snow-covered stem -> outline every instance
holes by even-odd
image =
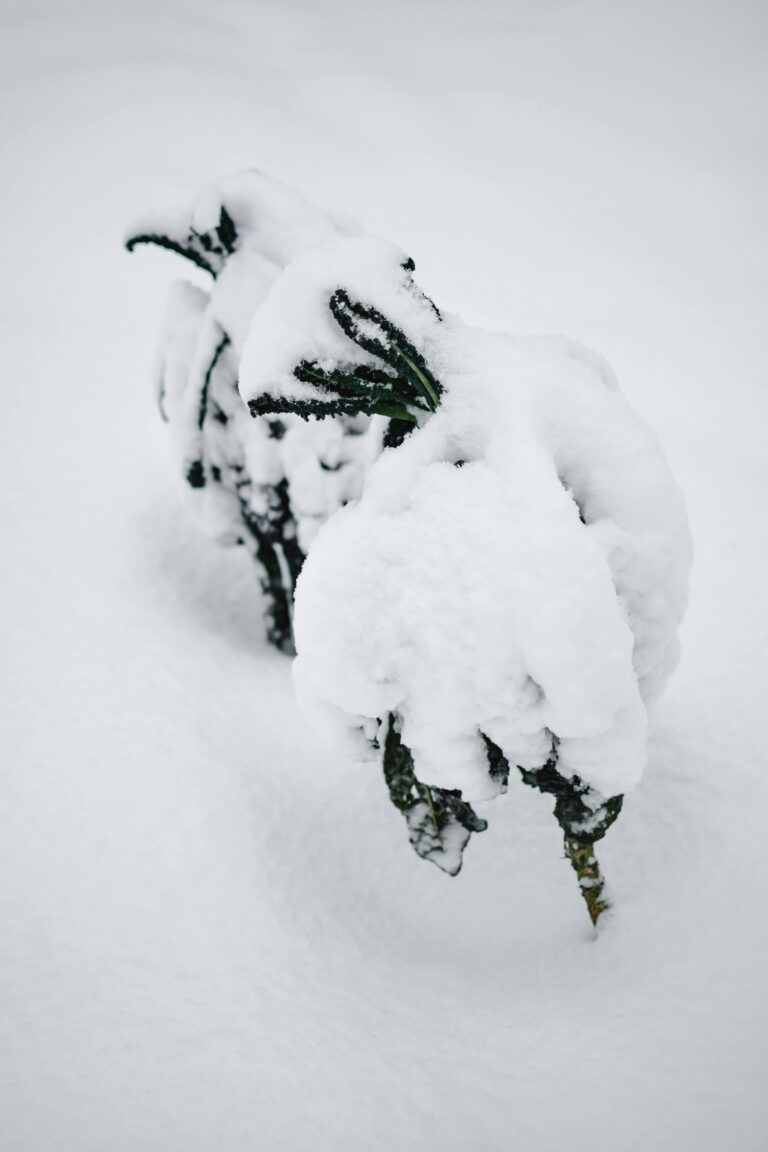
[[[594,845],[570,837],[566,834],[564,838],[565,853],[577,875],[581,893],[585,901],[592,923],[596,926],[601,915],[611,907],[609,901],[603,898],[604,882],[599,863],[594,851]]]
[[[577,778],[566,779],[557,769],[558,755],[558,741],[553,739],[551,756],[542,768],[532,771],[520,769],[523,782],[555,797],[554,815],[564,834],[565,853],[577,875],[582,895],[586,903],[592,923],[596,925],[599,917],[610,905],[603,897],[604,881],[594,849],[595,842],[603,838],[620,813],[623,805],[623,796],[619,794],[606,799],[599,797]]]

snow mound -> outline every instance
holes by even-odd
[[[297,364],[310,361],[330,368],[371,363],[372,358],[340,330],[328,308],[329,295],[340,289],[388,318],[419,351],[442,386],[442,401],[398,447],[384,449],[366,476],[361,496],[333,516],[317,534],[297,585],[295,609],[295,678],[300,700],[319,725],[364,755],[383,718],[396,713],[420,780],[444,789],[459,789],[469,801],[490,799],[500,788],[489,772],[484,735],[498,746],[510,762],[529,769],[543,765],[557,741],[559,773],[578,778],[604,796],[625,792],[638,782],[645,762],[646,710],[678,661],[677,630],[685,608],[691,549],[684,504],[658,443],[621,396],[612,373],[599,357],[565,338],[517,338],[474,330],[455,317],[444,317],[412,286],[404,253],[385,243],[361,237],[321,245],[289,264],[252,321],[240,368],[240,393],[254,406],[266,395],[287,410],[332,411],[333,395],[294,375]]]

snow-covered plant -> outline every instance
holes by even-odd
[[[268,636],[281,649],[292,651],[292,593],[309,543],[321,522],[360,491],[368,419],[350,414],[331,421],[303,421],[294,415],[252,421],[237,391],[239,359],[250,319],[286,265],[311,247],[359,231],[353,222],[310,206],[293,190],[254,170],[209,185],[189,206],[147,214],[134,221],[125,238],[129,251],[141,244],[153,244],[183,256],[211,278],[205,289],[184,280],[172,284],[157,355],[156,385],[160,411],[170,426],[183,472],[220,542],[251,547],[259,567],[266,601]]]
[[[512,764],[526,783],[555,796],[555,811],[593,923],[607,905],[594,847],[620,812],[623,794],[638,782],[644,765],[647,709],[678,661],[677,629],[685,607],[690,544],[683,501],[655,439],[622,398],[611,371],[598,356],[564,338],[521,339],[480,331],[440,312],[414,284],[412,261],[392,245],[360,236],[321,243],[289,263],[253,317],[240,368],[240,391],[257,417],[371,415],[383,449],[366,475],[360,498],[331,517],[315,538],[296,588],[296,687],[306,710],[361,757],[382,756],[391,799],[405,815],[415,851],[455,875],[470,835],[487,827],[471,806],[505,792]]]

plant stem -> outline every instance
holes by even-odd
[[[599,863],[594,853],[594,844],[582,842],[566,835],[564,838],[565,852],[577,875],[581,892],[586,904],[592,923],[596,926],[600,915],[611,907],[609,902],[602,898],[604,882]]]
[[[420,785],[424,793],[429,810],[432,822],[436,832],[439,834],[440,830],[435,811],[431,790],[427,785],[420,783]]]

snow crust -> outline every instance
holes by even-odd
[[[303,358],[334,366],[376,362],[339,329],[327,305],[332,291],[342,286],[351,298],[379,309],[421,352],[446,391],[439,409],[398,447],[385,450],[366,476],[361,499],[336,514],[317,536],[297,585],[295,680],[305,709],[362,754],[377,719],[396,711],[419,777],[427,783],[460,790],[471,801],[491,799],[499,790],[489,774],[482,734],[498,744],[510,762],[530,769],[544,764],[557,740],[561,774],[578,777],[604,796],[626,792],[638,783],[646,758],[647,705],[659,692],[678,660],[677,630],[686,604],[691,545],[682,497],[655,438],[624,401],[610,370],[597,355],[564,338],[520,338],[487,333],[440,314],[410,282],[402,250],[365,237],[323,245],[291,263],[254,316],[240,367],[240,389],[246,401],[268,392],[286,399],[324,399],[322,391],[295,378],[293,369]]]

